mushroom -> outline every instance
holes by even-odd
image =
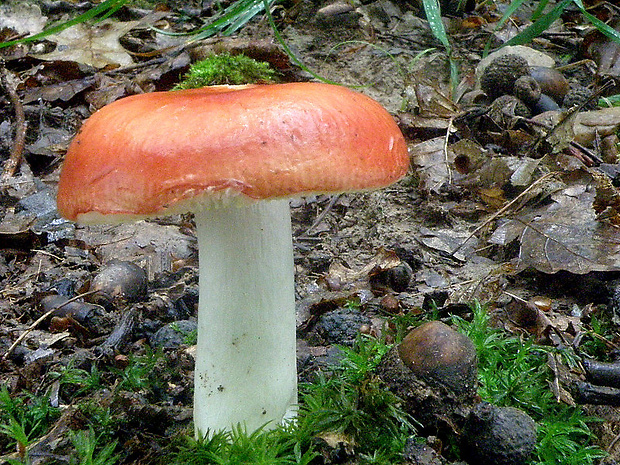
[[[188,212],[194,212],[199,249],[199,283],[200,289],[194,395],[194,423],[197,436],[230,429],[241,423],[249,432],[264,426],[270,427],[295,415],[297,396],[293,248],[288,198],[292,196],[367,190],[389,185],[404,176],[410,164],[405,140],[390,114],[374,100],[343,87],[316,83],[293,83],[269,85],[217,86],[188,90],[134,95],[115,102],[97,111],[86,121],[68,149],[58,183],[58,210],[65,218],[82,223],[111,223]]]

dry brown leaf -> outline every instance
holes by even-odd
[[[581,180],[552,195],[552,203],[517,215],[501,224],[489,239],[492,244],[507,246],[515,241],[519,242],[519,254],[514,260],[517,272],[531,267],[545,273],[553,273],[563,270],[576,274],[583,274],[593,271],[620,271],[620,229],[610,224],[598,221],[593,205],[595,194],[589,186],[592,180],[591,176],[583,176]]]
[[[369,263],[359,269],[351,269],[338,262],[334,262],[330,267],[326,277],[327,280],[336,281],[343,285],[359,282],[367,283],[370,277],[378,272],[385,271],[395,267],[402,263],[399,257],[392,251],[381,248]]]
[[[596,186],[596,195],[592,206],[597,214],[598,221],[606,221],[616,225],[620,225],[620,192],[613,184],[610,177],[593,169],[589,171]]]
[[[453,172],[450,165],[454,162],[454,155],[449,149],[447,155],[445,149],[445,137],[438,137],[410,146],[410,152],[412,155],[412,163],[418,167],[417,172],[420,179],[420,187],[425,190],[438,192],[441,186],[452,181]]]
[[[575,141],[583,145],[590,145],[596,137],[603,137],[615,133],[620,127],[620,107],[611,107],[598,110],[585,112],[581,112],[576,115],[573,127]]]
[[[12,3],[0,6],[0,29],[10,29],[16,32],[17,35],[24,36],[32,35],[42,31],[47,21],[47,17],[42,15],[40,7],[30,3],[22,2],[20,3]]]

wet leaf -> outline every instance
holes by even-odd
[[[596,195],[593,203],[593,207],[599,220],[609,222],[615,225],[620,225],[620,191],[613,185],[612,181],[609,177],[594,170],[591,170],[596,187]]]
[[[620,107],[612,107],[598,110],[583,112],[578,113],[575,119],[573,127],[574,135],[574,140],[584,145],[588,145],[592,143],[596,137],[603,137],[615,133],[620,127]]]
[[[458,107],[453,103],[451,99],[447,97],[433,84],[421,80],[421,81],[415,83],[414,90],[419,108],[420,114],[426,117],[435,117],[452,118],[458,113]]]
[[[65,102],[70,100],[79,93],[90,87],[94,84],[94,78],[90,76],[87,77],[73,80],[31,89],[27,90],[23,99],[24,103],[29,103],[41,100],[49,102],[60,100]]]
[[[419,233],[416,239],[419,243],[443,256],[453,258],[459,261],[465,261],[468,255],[472,254],[475,243],[467,232],[457,232],[452,229],[448,229],[434,228],[436,229],[421,228]]]
[[[341,285],[357,283],[361,283],[365,285],[373,274],[393,268],[401,264],[401,261],[395,252],[381,248],[373,258],[373,259],[360,269],[352,269],[338,262],[334,262],[330,267],[329,271],[325,279],[339,282]]]

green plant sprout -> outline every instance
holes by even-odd
[[[450,68],[450,79],[453,90],[456,89],[459,79],[458,65],[453,56],[453,49],[444,26],[441,14],[441,10],[439,0],[423,0],[423,6],[429,26],[435,38],[439,40],[445,49],[449,60]]]
[[[329,368],[328,373],[319,373],[315,381],[301,386],[299,414],[295,421],[268,431],[260,429],[250,435],[239,427],[227,432],[216,433],[209,438],[197,440],[184,436],[173,452],[172,464],[237,464],[241,463],[267,465],[293,464],[306,465],[319,455],[315,448],[316,438],[323,434],[340,433],[354,444],[359,454],[359,465],[399,463],[406,440],[414,431],[409,417],[401,408],[402,402],[387,390],[372,373],[390,347],[370,336],[360,336],[353,348],[341,347],[343,358],[339,364]]]
[[[173,322],[170,326],[173,330],[181,334],[183,338],[182,342],[189,346],[197,344],[197,328],[190,331],[183,330],[177,322]]]
[[[25,460],[28,445],[34,440],[45,434],[54,420],[60,415],[60,410],[51,406],[47,395],[39,396],[29,393],[19,396],[10,394],[6,386],[1,386],[0,391],[0,447],[7,450],[15,449],[16,445],[21,459]]]
[[[13,440],[16,447],[19,460],[9,459],[9,463],[21,463],[25,464],[29,463],[28,452],[28,447],[30,443],[33,430],[27,432],[23,421],[19,422],[12,416],[7,423],[0,425],[0,432],[4,434]]]
[[[51,371],[50,374],[51,378],[56,380],[60,383],[61,387],[66,386],[77,388],[73,394],[73,396],[78,396],[82,394],[98,390],[103,387],[103,382],[101,373],[94,363],[91,367],[90,372],[83,369],[77,368],[70,364],[66,366],[62,366],[55,371]]]
[[[224,84],[233,85],[274,82],[276,79],[276,72],[272,69],[268,63],[255,60],[242,54],[236,56],[226,52],[217,55],[213,55],[192,65],[188,73],[184,76],[183,80],[174,87],[173,90],[190,89],[214,85],[222,85]]]
[[[297,441],[287,432],[286,428],[282,427],[280,429],[265,431],[261,429],[249,434],[241,428],[235,428],[231,431],[225,431],[213,434],[210,438],[195,439],[191,437],[185,437],[170,461],[165,462],[174,465],[224,465],[243,464],[266,465],[309,465],[318,454],[309,448],[303,452]]]
[[[87,430],[75,432],[71,431],[69,435],[77,454],[79,461],[71,462],[76,465],[113,465],[119,460],[120,456],[114,454],[118,441],[111,442],[102,447],[98,445],[99,441],[92,427]]]
[[[157,391],[163,382],[157,376],[155,369],[156,365],[163,357],[162,352],[154,352],[147,350],[146,354],[137,356],[130,356],[129,364],[122,370],[114,369],[113,371],[120,377],[116,387],[117,391],[123,390],[136,392],[140,391],[151,392]]]

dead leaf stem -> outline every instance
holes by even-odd
[[[310,227],[296,239],[303,239],[308,238],[312,230],[318,226],[332,209],[340,198],[342,194],[335,194],[331,199],[329,203],[321,213],[317,217]]]
[[[454,126],[453,125],[454,117],[448,120],[448,126],[446,131],[446,135],[444,139],[444,145],[443,147],[445,164],[447,172],[449,184],[452,184],[453,178],[452,171],[450,165],[448,153],[448,148],[449,138],[452,130]]]

